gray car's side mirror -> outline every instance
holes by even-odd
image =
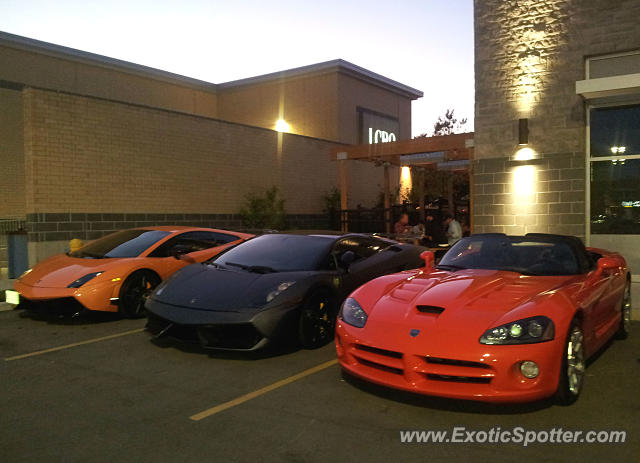
[[[355,261],[356,256],[354,252],[352,251],[346,251],[341,255],[340,260],[340,264],[342,268],[347,269],[349,268],[351,264]]]

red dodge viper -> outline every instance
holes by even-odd
[[[422,253],[427,265],[421,269],[380,277],[360,287],[346,299],[341,309],[336,330],[336,348],[340,363],[346,372],[374,383],[428,395],[493,402],[526,402],[554,396],[558,403],[569,404],[576,400],[582,389],[587,359],[613,337],[625,338],[629,334],[631,315],[630,273],[623,257],[615,252],[585,247],[578,238],[544,234],[509,236],[502,234],[482,234],[464,238],[452,247],[437,265],[433,266],[433,253]]]

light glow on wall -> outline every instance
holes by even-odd
[[[401,168],[400,185],[400,196],[402,200],[408,199],[412,189],[412,184],[411,171],[409,166],[404,166]]]
[[[566,26],[569,22],[569,6],[567,0],[503,0],[498,8],[501,16],[500,28],[508,34],[504,39],[504,53],[499,59],[499,66],[510,77],[511,83],[508,96],[521,116],[528,118],[546,87],[546,81],[555,62],[555,56],[557,49],[566,43]]]
[[[529,202],[529,201],[535,192],[535,167],[531,165],[516,166],[513,171],[513,188],[518,202]]]
[[[280,119],[276,122],[275,126],[275,130],[279,132],[288,133],[290,132],[290,126],[285,120],[281,119]]]

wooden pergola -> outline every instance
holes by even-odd
[[[339,146],[331,150],[330,159],[338,162],[338,181],[340,188],[342,214],[346,213],[347,209],[349,185],[350,181],[346,165],[347,161],[368,161],[384,168],[384,204],[386,229],[389,234],[391,225],[390,202],[391,195],[389,166],[407,166],[419,168],[418,194],[420,199],[420,210],[421,220],[424,220],[424,176],[427,168],[442,170],[462,170],[470,172],[471,162],[473,158],[474,133],[451,134],[450,135],[418,138],[387,143],[352,145]],[[342,221],[342,229],[346,232],[346,221]],[[451,198],[452,186],[449,187]]]

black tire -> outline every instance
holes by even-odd
[[[298,339],[301,346],[307,349],[314,349],[323,346],[333,339],[337,314],[337,303],[335,295],[328,289],[320,288],[309,293],[302,304],[298,326]]]
[[[616,334],[616,339],[625,339],[629,336],[631,327],[631,312],[632,308],[631,291],[631,283],[628,279],[627,281],[624,292],[621,308],[621,319],[619,328]]]
[[[571,324],[566,336],[563,351],[563,356],[562,363],[558,385],[554,398],[556,403],[560,405],[571,405],[577,400],[583,388],[586,365],[586,359],[584,355],[584,337],[579,322],[574,319]]]
[[[148,297],[155,288],[161,281],[160,277],[154,272],[147,270],[140,270],[129,275],[122,285],[119,294],[119,311],[124,317],[131,318],[140,318],[145,316],[145,310],[144,305]]]

